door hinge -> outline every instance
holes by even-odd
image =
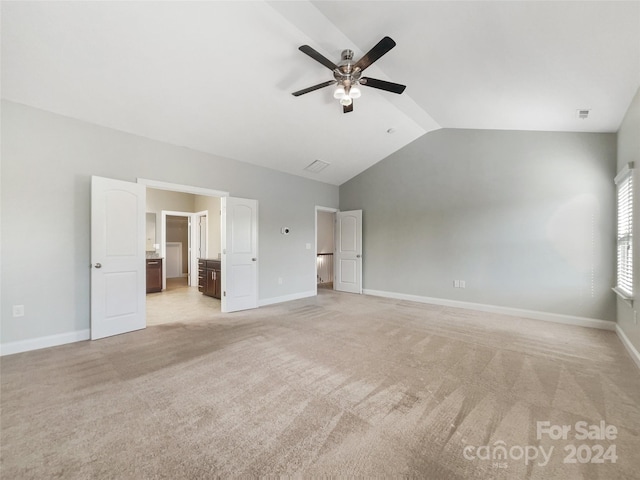
[[[226,296],[226,291],[224,291],[223,294],[223,296],[227,297]]]

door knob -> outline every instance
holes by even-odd
[[[102,267],[101,263],[96,263],[95,265],[95,269],[96,268],[98,269]]]
[[[253,263],[254,262],[257,261],[257,258],[252,258]]]
[[[359,254],[358,253],[357,258],[361,258],[361,255]]]

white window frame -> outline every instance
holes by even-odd
[[[634,298],[633,257],[633,197],[634,193],[633,176],[633,163],[628,163],[618,174],[615,178],[616,190],[616,205],[617,209],[616,222],[616,285],[613,290],[625,301],[632,303]]]

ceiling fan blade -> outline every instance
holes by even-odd
[[[360,80],[360,84],[366,86],[383,90],[398,94],[402,94],[406,87],[407,86],[399,84],[382,80],[366,77],[362,77]]]
[[[351,104],[347,106],[343,106],[343,113],[348,113],[353,111],[353,101]]]
[[[338,68],[336,65],[314,49],[308,45],[303,45],[299,47],[300,52],[301,51],[328,68],[334,70]]]
[[[381,57],[394,47],[396,46],[396,42],[387,36],[386,36],[368,52],[354,65],[354,69],[360,68],[360,72],[364,70]]]
[[[336,83],[336,81],[335,80],[331,80],[300,90],[292,93],[292,95],[297,97],[298,96],[317,90]]]

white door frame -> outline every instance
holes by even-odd
[[[335,208],[319,206],[315,205],[315,226],[314,249],[313,274],[313,282],[315,290],[315,294],[317,295],[317,259],[318,241],[317,243],[318,235],[318,212],[320,211],[332,213],[336,213],[340,211],[339,209]],[[334,240],[334,257],[335,255],[335,238]],[[335,282],[333,287],[335,290]],[[334,270],[334,276],[335,274],[335,268]],[[334,233],[335,236],[335,230]]]
[[[145,185],[147,187],[162,190],[166,190],[205,196],[222,197],[230,196],[229,192],[205,188],[171,183],[141,178],[137,178],[137,183]]]
[[[198,258],[208,258],[208,233],[209,211],[203,211],[199,212],[195,212],[192,216],[191,223],[192,252],[196,252],[191,257],[191,274],[190,285],[196,286],[199,282],[198,275]],[[200,242],[199,222],[203,217],[207,223],[207,227],[205,230],[205,237],[203,246]],[[200,257],[197,252],[203,252]]]

